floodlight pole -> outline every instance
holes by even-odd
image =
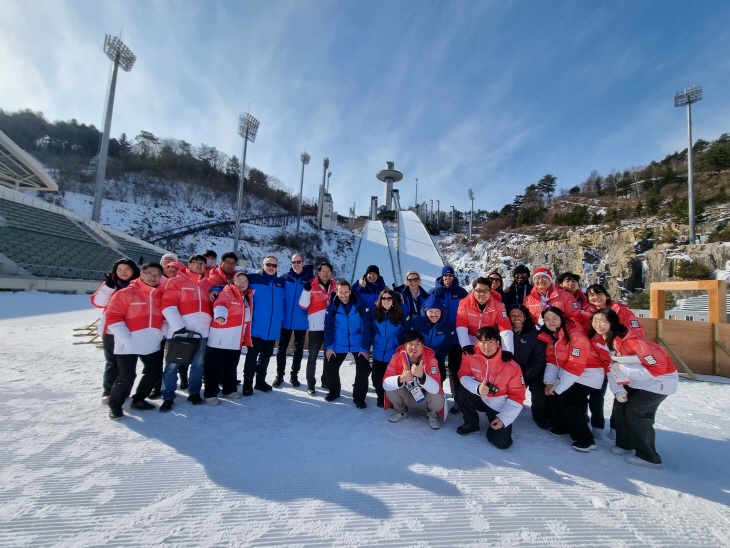
[[[454,225],[454,205],[450,206],[452,210],[451,215],[451,227],[452,235],[455,234]]]
[[[300,159],[302,164],[301,171],[300,185],[299,202],[298,208],[297,229],[297,239],[299,238],[301,217],[302,201],[303,185],[304,167],[309,163],[311,156],[305,152],[300,155]]]
[[[471,212],[470,216],[469,233],[469,238],[471,239],[473,235],[473,217],[474,211],[473,207],[474,199],[474,194],[472,190],[473,189],[469,189],[469,197],[471,201]]]
[[[440,200],[437,200],[437,231],[440,231]]]
[[[136,58],[129,48],[123,44],[119,38],[106,35],[105,39],[104,50],[107,55],[114,63],[111,80],[109,86],[105,112],[104,127],[97,168],[97,175],[95,187],[94,200],[91,219],[96,222],[100,222],[100,216],[104,190],[105,177],[108,153],[110,132],[118,70],[121,61],[123,71],[130,71],[134,64]]]
[[[688,163],[688,209],[689,241],[690,245],[696,244],[695,229],[695,210],[693,180],[693,161],[692,138],[691,104],[702,100],[702,87],[696,85],[675,94],[675,107],[687,106],[688,134],[687,165]]]
[[[326,176],[327,170],[329,166],[329,161],[328,157],[325,157],[323,163],[323,176],[322,183],[320,189],[319,195],[318,216],[318,229],[322,231],[323,207],[324,203],[325,183]]]
[[[240,136],[244,138],[243,149],[243,155],[239,180],[237,200],[236,219],[234,234],[234,253],[238,254],[238,249],[240,238],[240,223],[241,217],[242,199],[245,181],[245,171],[247,147],[248,141],[255,142],[256,137],[259,125],[259,121],[249,113],[239,115],[239,126],[238,131]]]
[[[418,197],[417,199],[418,193],[418,178],[416,178],[415,181],[416,181],[415,200],[415,208],[421,209],[419,208],[418,207]],[[420,212],[418,212],[419,214],[419,218],[420,216]]]

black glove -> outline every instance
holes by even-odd
[[[304,288],[305,291],[311,291],[312,287],[311,279],[305,283]]]
[[[509,361],[513,360],[513,353],[508,351],[504,351],[503,349],[501,356],[502,354],[502,361]]]
[[[115,274],[111,273],[106,273],[104,282],[106,286],[110,288],[115,289],[117,288],[117,283]]]
[[[174,332],[174,335],[181,334],[185,334],[187,332],[185,327],[180,329]]]
[[[462,348],[464,349],[462,350],[463,354],[475,355],[474,345],[468,345]]]

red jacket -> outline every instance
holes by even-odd
[[[541,315],[542,311],[549,306],[555,306],[563,311],[569,330],[577,327],[582,330],[582,317],[579,304],[573,296],[558,285],[552,284],[543,298],[535,286],[528,296],[524,299],[524,304],[530,312],[532,320],[535,325],[541,326],[543,323]]]
[[[387,396],[387,391],[398,390],[398,377],[406,370],[410,370],[411,365],[404,344],[396,349],[386,369],[383,379],[383,387],[386,392],[384,400],[384,410],[390,408],[391,404]],[[443,393],[438,362],[432,349],[424,347],[420,360],[427,378],[423,385],[419,384],[425,391],[432,394]],[[441,417],[445,420],[448,413],[446,404],[441,411]]]
[[[644,337],[644,330],[642,325],[639,320],[627,305],[611,300],[607,303],[612,310],[616,312],[621,323],[631,330],[635,330],[639,337]],[[593,304],[589,304],[584,308],[583,317],[583,328],[587,334],[591,326],[590,322],[592,315],[598,310]]]
[[[203,338],[207,338],[212,318],[211,314],[210,291],[211,286],[208,279],[201,275],[195,274],[186,269],[181,268],[175,277],[169,279],[163,292],[162,301],[162,312],[169,324],[168,339],[176,331],[183,328],[199,333]]]
[[[510,425],[518,416],[522,408],[525,398],[525,386],[520,366],[513,360],[503,362],[501,348],[492,358],[487,358],[477,345],[474,355],[464,355],[458,375],[464,388],[481,397],[485,404],[497,412],[499,417],[506,426]],[[496,394],[489,393],[486,397],[478,393],[478,388],[484,380],[500,389]]]
[[[483,313],[480,308],[473,292],[460,301],[456,319],[456,332],[461,346],[476,345],[476,333],[483,326],[494,326],[499,329],[502,341],[502,346],[506,351],[513,352],[514,347],[512,326],[508,317],[505,306],[502,302],[490,297],[486,304]]]
[[[235,271],[229,275],[221,270],[220,265],[206,272],[206,278],[210,283],[211,287],[226,285],[232,282],[234,277],[236,273]]]
[[[562,329],[558,331],[558,337],[557,341],[543,331],[537,338],[547,343],[546,354],[546,368],[544,378],[545,383],[555,383],[559,377],[560,385],[554,389],[559,394],[566,390],[575,382],[598,389],[603,385],[605,364],[581,328],[573,329],[568,328],[570,341],[566,340]]]
[[[251,332],[251,321],[253,314],[252,296],[255,290],[248,289],[242,294],[236,286],[232,284],[226,286],[220,293],[214,304],[213,318],[222,317],[226,320],[223,325],[213,321],[210,326],[207,345],[217,348],[240,350],[242,346],[252,347]]]
[[[116,288],[110,288],[103,282],[100,287],[90,298],[91,304],[96,307],[104,310],[108,304],[112,296],[116,290]],[[104,311],[102,311],[97,329],[98,334],[103,336],[106,331],[106,320]]]
[[[161,290],[147,285],[139,279],[135,279],[125,288],[114,293],[110,300],[105,312],[108,331],[114,335],[115,343],[114,353],[124,355],[134,354],[145,355],[155,352],[160,349],[160,344],[163,338],[162,328],[163,318],[161,311]]]
[[[323,331],[327,307],[336,291],[336,287],[337,281],[333,278],[330,279],[328,288],[326,290],[319,281],[318,275],[311,280],[311,291],[302,291],[299,301],[300,308],[308,310],[309,331]]]

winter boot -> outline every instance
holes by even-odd
[[[297,373],[292,372],[290,378],[290,384],[295,387],[299,387],[301,383],[299,382]]]
[[[281,375],[277,375],[277,376],[272,384],[273,387],[275,388],[279,388],[284,381],[283,380],[283,376]]]

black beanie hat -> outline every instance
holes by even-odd
[[[514,268],[513,276],[520,273],[524,273],[530,275],[530,271],[529,268],[522,264],[521,264]]]
[[[380,275],[378,266],[374,265],[369,265],[366,271],[366,275],[372,272],[376,273],[379,277]]]

